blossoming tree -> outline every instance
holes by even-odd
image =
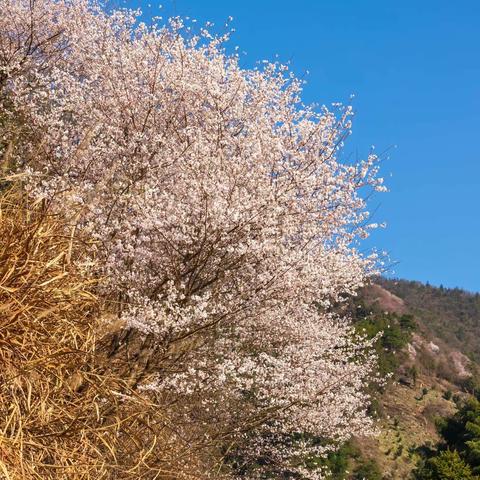
[[[347,320],[334,315],[329,307],[346,294],[354,294],[376,267],[376,257],[360,255],[356,241],[369,234],[368,216],[361,189],[383,190],[374,155],[357,164],[342,163],[338,156],[351,124],[352,109],[340,107],[336,113],[323,108],[318,111],[300,103],[301,84],[283,65],[266,63],[262,69],[243,69],[237,56],[225,53],[225,37],[216,37],[201,28],[196,34],[178,18],[162,26],[148,26],[138,21],[138,13],[120,9],[108,14],[89,0],[0,0],[0,91],[3,113],[16,126],[3,130],[3,153],[13,167],[27,175],[27,186],[32,195],[42,197],[70,216],[73,223],[97,240],[96,257],[105,280],[101,293],[110,301],[112,310],[129,327],[152,340],[161,360],[137,388],[169,409],[182,434],[198,445],[216,445],[223,455],[230,445],[244,464],[263,457],[263,466],[248,471],[252,479],[266,469],[297,472],[310,479],[323,474],[306,469],[304,460],[326,451],[321,438],[335,443],[372,430],[365,412],[369,400],[364,388],[375,363],[367,342],[355,335]],[[287,440],[295,433],[302,433],[302,441]]]

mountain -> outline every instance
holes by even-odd
[[[367,325],[374,334],[373,326],[384,330],[384,336],[379,351],[381,374],[390,375],[385,387],[380,388],[372,405],[372,413],[378,417],[379,435],[374,438],[358,438],[353,442],[354,460],[349,466],[355,471],[355,466],[368,464],[377,466],[364,476],[366,480],[411,478],[411,472],[422,457],[424,450],[434,446],[440,439],[437,430],[438,419],[450,417],[457,411],[456,401],[480,390],[478,376],[480,357],[480,295],[457,289],[438,288],[418,282],[395,279],[378,278],[354,299],[349,306],[357,324],[363,327]],[[340,472],[336,478],[363,478],[358,474],[343,476]],[[381,472],[380,477],[375,471]]]
[[[401,298],[411,312],[433,333],[453,348],[460,350],[476,362],[480,363],[480,344],[478,340],[480,332],[480,293],[472,293],[456,288],[435,287],[415,281],[395,280],[380,278],[377,283],[393,294]]]

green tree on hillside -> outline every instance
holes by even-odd
[[[382,480],[383,477],[377,464],[374,460],[369,460],[356,468],[353,474],[353,480]]]
[[[416,323],[411,315],[398,315],[394,313],[376,312],[367,312],[363,318],[357,311],[355,326],[358,332],[364,334],[369,338],[373,338],[380,335],[379,341],[376,344],[376,351],[378,358],[378,362],[380,373],[385,375],[395,371],[400,364],[401,357],[400,352],[407,344],[411,339],[412,333],[416,328]],[[360,312],[364,314],[365,310],[363,307]]]
[[[471,398],[460,407],[456,414],[450,418],[442,420],[439,426],[439,432],[443,439],[443,443],[439,447],[439,453],[426,460],[423,466],[417,470],[415,478],[419,480],[460,480],[479,479],[480,469],[480,402],[475,398]]]
[[[415,475],[415,480],[476,480],[479,478],[473,474],[470,467],[460,456],[456,450],[445,450],[438,455],[429,459],[425,464]]]

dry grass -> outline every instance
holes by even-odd
[[[148,479],[199,478],[198,471],[187,445],[183,445],[157,405],[138,395],[132,390],[131,381],[123,381],[124,369],[116,369],[106,356],[97,350],[98,321],[103,313],[100,302],[94,294],[97,281],[92,274],[91,264],[87,262],[91,246],[66,226],[62,218],[51,214],[46,205],[31,203],[19,187],[11,187],[0,193],[0,479]]]
[[[442,385],[435,376],[420,375],[414,388],[403,386],[395,382],[389,385],[381,400],[385,416],[380,419],[380,435],[375,438],[367,438],[357,439],[357,443],[364,458],[373,459],[379,466],[385,478],[396,480],[403,480],[411,477],[411,473],[420,458],[417,448],[429,444],[434,445],[440,440],[436,427],[436,418],[452,416],[456,409],[454,402],[445,400],[442,395],[443,391]],[[428,387],[428,393],[423,397],[421,393],[423,387]],[[445,387],[455,388],[445,382]]]

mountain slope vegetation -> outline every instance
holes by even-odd
[[[435,287],[415,281],[385,279],[385,278],[378,279],[378,284],[385,287],[388,291],[402,299],[413,314],[435,335],[447,343],[451,347],[459,350],[476,362],[480,362],[480,343],[478,339],[480,335],[480,293],[472,293],[456,288]]]
[[[384,388],[378,391],[372,408],[378,419],[379,435],[373,438],[357,438],[353,444],[358,450],[349,468],[355,472],[353,465],[369,463],[374,464],[381,473],[380,478],[374,473],[365,475],[366,479],[395,479],[414,478],[424,471],[424,478],[443,480],[451,477],[437,476],[427,477],[427,467],[441,469],[449,462],[460,471],[463,467],[468,473],[470,466],[462,464],[463,460],[455,455],[442,454],[443,436],[440,426],[454,416],[477,390],[477,364],[474,360],[474,336],[480,333],[480,312],[478,308],[478,295],[456,289],[438,288],[411,281],[377,278],[374,283],[364,289],[358,298],[352,299],[350,307],[358,326],[368,324],[373,332],[384,330],[384,339],[381,343],[380,366],[391,375]],[[460,330],[469,332],[469,340],[464,347],[461,340],[455,333]],[[333,479],[356,478],[355,474],[343,472]],[[442,457],[436,461],[437,444]],[[463,322],[468,312],[467,326],[463,328]],[[422,470],[417,470],[417,465],[425,465]],[[398,348],[392,348],[392,338]]]

